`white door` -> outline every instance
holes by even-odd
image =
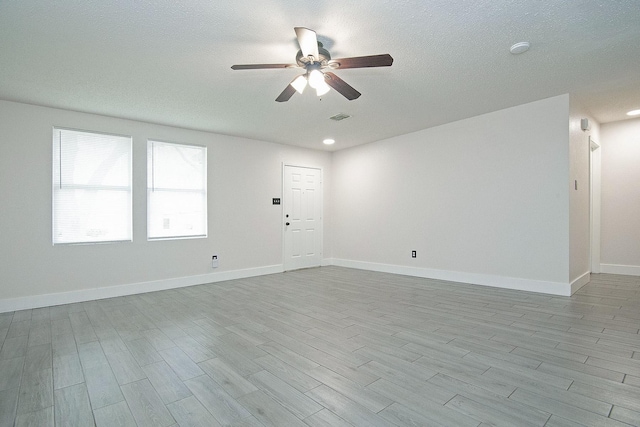
[[[322,258],[322,171],[319,169],[285,165],[284,172],[283,211],[284,233],[284,270],[290,270],[320,266]]]

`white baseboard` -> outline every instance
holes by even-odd
[[[600,264],[600,273],[614,274],[636,276],[640,276],[640,266],[628,265],[604,264]]]
[[[587,272],[582,275],[571,282],[571,294],[573,294],[579,290],[579,289],[591,281],[591,273]]]
[[[129,284],[56,293],[5,299],[0,299],[0,313],[51,306],[75,303],[144,293],[190,286],[251,277],[284,272],[282,264],[269,266],[238,270],[216,272],[202,275],[190,276]]]
[[[184,287],[284,272],[282,264],[239,270],[225,271],[199,275],[113,286],[15,298],[0,299],[0,313],[103,299]],[[589,282],[591,275],[587,272],[571,283],[552,282],[452,271],[402,266],[332,258],[322,259],[321,266],[336,266],[442,280],[502,288],[551,294],[556,295],[569,296]],[[626,266],[601,264],[601,272],[606,273],[640,276],[640,266]]]
[[[332,265],[365,270],[397,274],[463,283],[502,288],[534,292],[564,296],[570,296],[572,292],[572,284],[559,282],[554,282],[481,274],[413,267],[384,264],[350,260],[340,259],[328,259]]]

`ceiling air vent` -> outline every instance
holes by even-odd
[[[349,115],[344,113],[339,113],[329,118],[332,120],[336,121],[340,121],[348,118],[352,116]]]

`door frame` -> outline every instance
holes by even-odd
[[[287,162],[282,162],[281,170],[282,194],[281,223],[282,259],[283,271],[293,271],[291,270],[287,270],[285,265],[286,255],[286,239],[285,235],[286,231],[285,222],[286,222],[285,213],[286,209],[285,200],[285,171],[287,167],[293,167],[309,169],[315,169],[320,171],[320,184],[322,192],[320,199],[320,223],[322,227],[322,232],[319,237],[320,247],[320,262],[318,266],[321,266],[324,258],[324,169],[320,166],[316,166],[304,165]]]
[[[600,146],[589,134],[589,146],[590,152],[589,156],[590,196],[590,272],[597,274],[601,272],[601,251],[600,247],[601,243],[601,151]]]

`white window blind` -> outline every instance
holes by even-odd
[[[131,137],[95,133],[58,128],[54,128],[53,143],[53,244],[108,242],[132,240],[132,142]]]
[[[147,165],[147,223],[149,240],[158,239],[207,237],[207,151],[205,147],[162,142],[149,140],[147,147],[148,160]]]

